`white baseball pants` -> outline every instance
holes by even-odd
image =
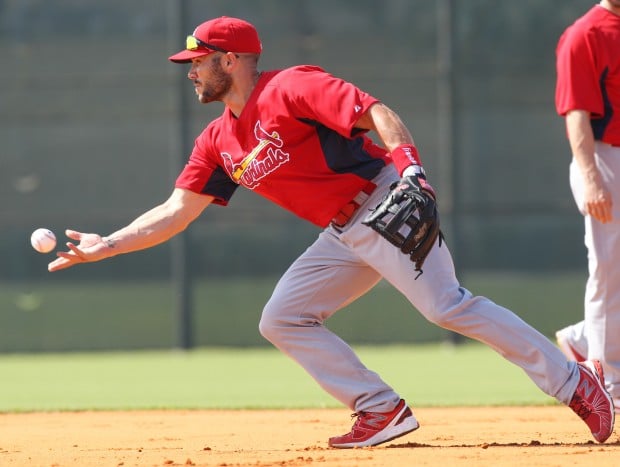
[[[587,250],[589,276],[586,285],[584,304],[584,330],[587,343],[587,359],[599,359],[603,365],[607,388],[614,400],[620,400],[620,272],[618,268],[620,263],[620,147],[615,147],[596,141],[595,150],[595,159],[605,184],[611,194],[613,202],[613,218],[611,223],[603,224],[588,215],[584,215],[585,231],[584,240]],[[576,203],[583,215],[583,180],[577,165],[573,159],[570,168],[570,185]]]
[[[437,242],[423,266],[423,274],[415,281],[414,265],[407,256],[370,228],[361,223],[369,209],[377,205],[398,175],[390,164],[373,181],[379,186],[341,231],[330,226],[323,231],[312,245],[293,263],[280,280],[264,309],[259,327],[262,335],[303,367],[325,391],[354,411],[390,411],[401,397],[374,372],[366,368],[347,344],[324,326],[324,322],[336,312],[367,292],[383,277],[407,298],[411,304],[431,322],[487,344],[507,359],[522,368],[541,390],[567,404],[575,391],[579,378],[577,364],[568,361],[553,343],[513,313],[484,297],[474,296],[458,283],[449,250],[445,242],[439,247]],[[415,362],[406,362],[412,378],[416,377]]]

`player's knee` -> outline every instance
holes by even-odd
[[[430,322],[438,326],[446,329],[453,330],[460,327],[464,321],[468,321],[471,317],[471,306],[476,302],[476,298],[473,298],[469,292],[465,293],[463,288],[455,293],[449,294],[444,294],[441,298],[434,302],[428,302],[425,307],[420,308],[421,314]]]
[[[259,333],[266,339],[271,342],[273,342],[271,337],[274,333],[275,326],[273,324],[271,320],[267,318],[263,315],[260,320],[258,325]]]
[[[432,323],[444,329],[458,332],[472,325],[485,321],[485,318],[481,317],[476,311],[476,305],[480,302],[476,299],[471,300],[466,300],[436,308],[425,314],[426,319]]]
[[[269,341],[275,344],[279,339],[282,333],[283,324],[280,315],[274,307],[267,304],[263,310],[258,328],[261,335]]]
[[[264,309],[258,326],[260,334],[266,339],[276,346],[280,343],[285,341],[298,338],[298,333],[300,328],[312,328],[322,323],[315,318],[299,316],[299,313],[289,313],[290,308],[268,303]]]
[[[278,340],[275,338],[275,334],[276,333],[272,332],[274,328],[267,326],[262,320],[259,324],[259,331],[262,336],[263,337],[268,341],[275,344],[275,343]]]

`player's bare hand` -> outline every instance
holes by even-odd
[[[48,271],[52,272],[64,269],[80,263],[98,261],[110,256],[110,248],[102,239],[100,235],[92,233],[83,233],[68,229],[65,232],[66,236],[77,242],[77,246],[74,242],[67,242],[66,245],[69,250],[65,252],[61,251],[57,252],[57,258],[48,265]]]
[[[612,198],[609,192],[603,188],[586,189],[584,203],[584,212],[602,223],[607,223],[612,221],[613,214],[612,213]]]

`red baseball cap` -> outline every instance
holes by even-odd
[[[237,18],[223,16],[202,23],[194,30],[193,34],[187,37],[186,44],[186,49],[169,57],[170,61],[177,63],[188,63],[195,58],[208,55],[217,51],[224,52],[247,53],[260,54],[262,50],[262,45],[255,27],[248,22]]]

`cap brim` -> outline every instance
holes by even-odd
[[[189,63],[193,59],[200,57],[209,55],[215,52],[214,50],[199,49],[201,50],[184,50],[180,52],[169,57],[169,60],[176,63]]]

